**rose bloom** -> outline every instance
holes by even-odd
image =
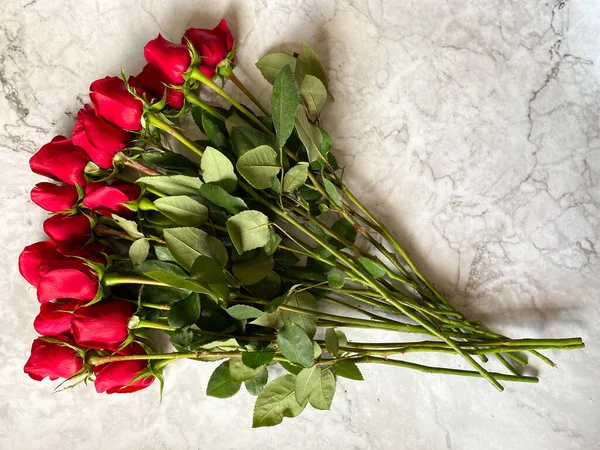
[[[169,88],[161,81],[159,73],[148,63],[137,76],[133,76],[129,78],[130,86],[141,90],[151,97],[147,99],[149,100],[153,98],[159,101],[163,98],[166,89],[167,96],[166,101],[168,105],[176,109],[180,109],[184,106],[185,97],[183,92],[175,89]]]
[[[154,380],[155,376],[149,376],[132,382],[139,374],[148,368],[148,362],[145,360],[130,360],[114,362],[94,367],[94,372],[96,376],[94,383],[96,391],[99,393],[105,392],[109,394],[116,393],[126,393],[139,391],[151,385]],[[143,354],[147,353],[143,347],[138,344],[133,343],[118,353],[124,355]]]
[[[222,19],[218,25],[212,30],[195,28],[191,28],[186,31],[182,40],[182,44],[189,40],[201,58],[201,63],[199,69],[203,74],[210,78],[214,78],[216,70],[216,66],[227,57],[228,53],[232,50],[234,41],[232,34],[225,19]]]
[[[78,192],[75,186],[69,185],[59,185],[47,182],[43,182],[35,185],[30,194],[32,201],[43,209],[50,212],[59,212],[73,208],[79,198]]]
[[[54,241],[58,243],[74,243],[83,244],[91,238],[92,230],[90,219],[86,216],[82,214],[69,215],[61,214],[55,214],[44,221],[43,226],[44,232]]]
[[[135,215],[135,211],[133,211],[123,204],[138,199],[141,192],[141,190],[138,186],[126,183],[117,182],[110,185],[103,183],[89,183],[86,189],[86,194],[82,202],[84,206],[101,214],[110,217],[113,213],[121,216],[128,217]]]
[[[94,81],[90,87],[90,98],[97,114],[105,120],[124,130],[137,131],[142,129],[141,121],[143,113],[143,104],[132,95],[127,89],[123,80],[117,77],[107,77]]]
[[[64,301],[48,302],[40,304],[40,312],[34,321],[34,328],[40,335],[52,337],[71,333],[71,320],[73,316],[73,311],[83,303],[78,300],[71,299]]]
[[[144,56],[147,61],[159,74],[162,81],[174,85],[179,85],[185,82],[182,74],[188,71],[191,63],[191,57],[187,45],[183,44],[175,44],[164,39],[160,33],[156,38],[148,42],[144,48]]]
[[[54,260],[41,263],[39,271],[41,275],[38,286],[37,295],[39,303],[44,303],[52,300],[68,298],[84,301],[88,301],[94,299],[99,289],[99,282],[98,277],[94,271],[82,260],[77,258],[67,258],[63,260]]]
[[[57,181],[61,181],[67,184],[84,186],[86,183],[84,172],[85,167],[90,160],[88,154],[81,148],[73,144],[71,140],[63,136],[57,136],[49,143],[41,147],[30,159],[30,167],[33,172],[47,177]]]
[[[104,302],[97,303],[90,306],[82,307],[75,310],[71,323],[72,331],[76,342],[81,345],[88,348],[117,350],[121,344],[125,341],[129,334],[128,323],[134,311],[134,306],[122,300],[112,300]]]
[[[40,272],[40,267],[42,263],[50,261],[64,259],[63,255],[57,250],[57,244],[51,240],[46,240],[26,246],[19,256],[19,270],[22,276],[31,284],[35,287],[38,286],[42,275]]]
[[[36,381],[40,381],[47,377],[51,380],[55,380],[58,378],[70,378],[83,368],[83,360],[74,349],[59,343],[47,342],[39,338],[34,340],[31,350],[31,355],[25,365],[24,372]],[[72,343],[71,339],[64,337],[58,339],[66,343]]]

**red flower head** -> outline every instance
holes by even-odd
[[[90,105],[86,105],[78,111],[77,122],[72,132],[72,139],[73,143],[84,149],[95,164],[102,168],[111,168],[113,165],[113,159],[116,154],[130,143],[131,139],[131,134],[109,123],[97,115],[94,110]]]
[[[123,80],[117,77],[107,77],[94,81],[90,87],[90,98],[98,116],[115,125],[125,130],[138,131],[142,129],[141,120],[143,113],[143,104],[132,95],[127,89]]]
[[[71,185],[59,185],[47,182],[37,183],[31,192],[31,198],[34,203],[49,212],[58,212],[73,208],[79,198],[77,189]]]
[[[67,334],[71,332],[71,320],[73,316],[73,311],[83,303],[79,301],[70,299],[63,302],[49,302],[41,304],[40,308],[40,312],[34,321],[34,328],[40,335],[47,336],[57,336]]]
[[[58,243],[73,243],[82,244],[89,240],[91,233],[91,223],[89,218],[82,214],[71,215],[55,214],[44,221],[43,226],[44,232],[53,240]]]
[[[95,367],[94,370],[96,377],[94,384],[97,392],[101,393],[105,392],[109,394],[116,393],[128,393],[141,390],[151,385],[154,380],[154,376],[151,376],[132,382],[139,374],[147,369],[148,365],[147,361],[141,360],[131,360],[114,362]],[[147,352],[138,344],[132,344],[119,353],[127,355],[138,354],[144,354]]]
[[[228,53],[232,50],[234,40],[231,32],[225,19],[222,19],[220,23],[212,30],[205,29],[191,28],[186,31],[182,40],[182,44],[189,40],[201,58],[201,63],[199,69],[203,74],[210,78],[215,76],[216,67],[220,62],[226,58]]]
[[[51,240],[47,240],[32,244],[24,248],[19,257],[19,270],[22,276],[31,284],[36,287],[38,287],[42,274],[40,270],[42,263],[54,260],[59,260],[64,259],[63,255],[57,251],[57,244]]]
[[[159,34],[155,39],[148,42],[144,48],[144,56],[147,61],[160,75],[161,80],[172,85],[180,85],[185,81],[182,74],[188,71],[191,63],[191,57],[187,45],[183,44],[175,44],[168,41]]]
[[[135,185],[124,183],[116,183],[109,185],[102,183],[90,183],[86,189],[86,194],[83,201],[84,206],[101,214],[110,217],[113,213],[125,217],[134,215],[136,213],[123,204],[138,199],[142,189]]]
[[[84,172],[85,167],[90,159],[86,152],[82,149],[74,145],[71,140],[61,136],[57,136],[49,143],[45,145],[31,157],[29,162],[32,172],[45,176],[58,181],[62,181],[71,185],[77,184],[83,187],[86,183]]]
[[[37,296],[40,303],[44,303],[53,300],[68,298],[84,301],[88,301],[94,299],[99,289],[99,282],[98,277],[95,273],[83,260],[76,258],[66,258],[68,259],[50,261],[42,263],[40,267],[40,271],[41,277],[38,286]]]
[[[148,63],[137,76],[133,76],[129,78],[130,85],[136,88],[140,89],[148,94],[153,98],[160,100],[164,96],[165,87],[167,90],[167,104],[176,109],[181,109],[184,104],[184,93],[181,91],[166,87],[164,83],[161,81],[159,73]]]
[[[128,323],[134,311],[134,306],[124,301],[116,300],[106,301],[89,306],[79,308],[74,312],[71,324],[73,334],[77,343],[83,346],[91,348],[117,350],[128,336]]]
[[[39,338],[34,340],[31,350],[31,355],[25,365],[24,372],[36,381],[40,381],[47,377],[51,380],[55,380],[58,378],[68,378],[72,376],[82,369],[83,365],[83,360],[74,349],[58,343],[46,342]],[[73,343],[67,338],[60,338],[61,341],[68,343]]]

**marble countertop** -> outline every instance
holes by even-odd
[[[596,449],[600,440],[600,276],[600,118],[600,4],[594,0],[457,1],[325,0],[308,2],[289,0],[232,1],[202,0],[143,1],[5,0],[0,13],[0,205],[4,220],[0,231],[1,278],[0,351],[0,447],[7,449],[319,449]],[[540,385],[510,385],[500,394],[484,381],[429,375],[386,366],[364,367],[364,383],[341,379],[331,412],[309,411],[272,429],[250,429],[254,397],[242,393],[227,401],[205,397],[205,386],[213,364],[182,362],[168,368],[164,400],[159,404],[158,385],[134,395],[105,396],[85,387],[52,395],[53,382],[34,383],[21,371],[34,336],[32,322],[38,308],[33,289],[18,275],[16,259],[23,246],[42,238],[41,224],[45,214],[29,201],[29,190],[41,179],[28,171],[28,157],[55,134],[70,132],[76,111],[86,102],[89,82],[106,75],[138,71],[143,65],[142,46],[159,32],[175,41],[188,26],[212,27],[223,15],[230,21],[240,47],[238,76],[267,96],[267,86],[252,63],[273,49],[293,50],[300,39],[313,45],[331,71],[331,88],[337,101],[326,110],[325,127],[333,137],[352,188],[392,228],[433,281],[463,312],[512,337],[584,337],[586,350],[548,354],[558,362],[556,369],[535,363]]]

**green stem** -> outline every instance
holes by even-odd
[[[126,276],[119,274],[110,273],[105,275],[102,279],[102,283],[106,286],[112,286],[122,284],[138,284],[160,286],[168,286],[167,284],[148,278],[132,276]]]
[[[204,151],[198,147],[194,142],[188,139],[182,134],[174,127],[165,122],[156,115],[154,114],[147,114],[146,117],[149,123],[172,136],[178,140],[201,157]]]
[[[232,71],[227,77],[232,83],[250,99],[261,111],[265,116],[270,116],[269,112],[260,102],[246,87],[238,78]]]
[[[224,122],[226,119],[219,111],[203,102],[201,100],[197,94],[192,92],[188,92],[185,97],[187,101],[202,109],[210,114],[214,117]]]

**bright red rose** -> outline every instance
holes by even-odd
[[[161,81],[159,73],[148,63],[137,76],[133,76],[129,78],[130,85],[145,92],[153,98],[161,100],[167,88],[167,97],[166,101],[168,105],[179,110],[183,107],[185,98],[183,92],[181,91],[166,87],[164,83]]]
[[[59,185],[47,182],[37,183],[31,192],[31,198],[34,203],[49,212],[58,212],[70,209],[75,205],[79,197],[76,187],[69,185]]]
[[[72,140],[74,144],[84,149],[95,164],[102,168],[112,168],[113,164],[113,158],[119,151],[128,146],[131,140],[131,134],[109,123],[97,115],[92,107],[86,104],[78,113],[77,122],[72,132]]]
[[[141,120],[143,113],[143,104],[132,95],[127,89],[123,80],[117,77],[107,77],[94,81],[90,87],[90,98],[97,114],[107,121],[125,130],[138,131],[142,129]]]
[[[99,281],[97,276],[93,270],[82,260],[77,258],[70,258],[63,260],[46,262],[41,264],[40,271],[41,277],[38,285],[37,296],[39,302],[44,303],[53,300],[68,298],[84,301],[92,300],[97,294],[99,287]]]
[[[186,43],[186,39],[190,41],[201,58],[201,63],[199,69],[203,74],[210,78],[215,76],[216,67],[220,62],[226,58],[228,53],[232,50],[234,40],[231,32],[225,19],[222,19],[220,23],[212,30],[205,29],[191,28],[186,31],[182,40],[182,44]]]
[[[90,160],[86,152],[81,148],[74,145],[71,140],[61,136],[57,136],[49,143],[41,147],[30,159],[30,167],[33,172],[46,177],[72,185],[77,184],[83,187],[86,183],[84,172],[85,167]]]
[[[144,56],[146,60],[160,75],[161,80],[172,85],[180,85],[185,81],[182,74],[188,71],[191,63],[191,57],[187,45],[181,44],[175,44],[168,41],[159,34],[155,39],[148,42],[144,48]]]
[[[31,284],[36,287],[38,286],[42,275],[40,268],[42,263],[50,261],[63,259],[63,255],[58,252],[56,243],[50,239],[32,244],[24,248],[19,257],[19,270],[22,276]]]
[[[121,216],[128,217],[136,213],[123,204],[138,199],[141,192],[141,190],[138,186],[126,183],[116,183],[109,185],[102,183],[90,183],[86,189],[86,194],[83,201],[84,206],[101,214],[110,217],[113,213]]]
[[[128,323],[134,311],[134,306],[124,301],[116,300],[112,300],[107,302],[97,303],[90,306],[79,308],[75,311],[71,324],[73,334],[77,343],[88,348],[107,349],[116,351],[129,335]]]
[[[132,360],[124,361],[114,362],[95,367],[94,370],[96,376],[94,384],[97,392],[101,393],[105,392],[109,394],[116,393],[127,393],[139,391],[151,385],[154,380],[154,376],[149,376],[136,381],[132,382],[139,374],[148,368],[148,362],[144,360]],[[131,344],[125,349],[118,353],[127,355],[138,354],[144,354],[147,352],[138,344]]]
[[[73,311],[83,303],[72,299],[61,302],[50,302],[42,303],[40,307],[40,312],[34,321],[34,328],[40,335],[47,336],[57,336],[67,334],[71,332],[71,320],[73,316]]]
[[[58,378],[68,378],[72,376],[82,369],[83,365],[83,359],[79,356],[75,350],[67,346],[56,343],[46,342],[39,338],[34,340],[31,350],[31,355],[25,365],[24,372],[36,381],[40,381],[47,377],[51,380],[55,380]],[[72,343],[68,338],[60,338],[63,342]]]
[[[71,243],[84,244],[91,236],[91,223],[89,218],[82,214],[71,215],[55,214],[44,221],[43,226],[44,232],[53,240],[58,243]]]

